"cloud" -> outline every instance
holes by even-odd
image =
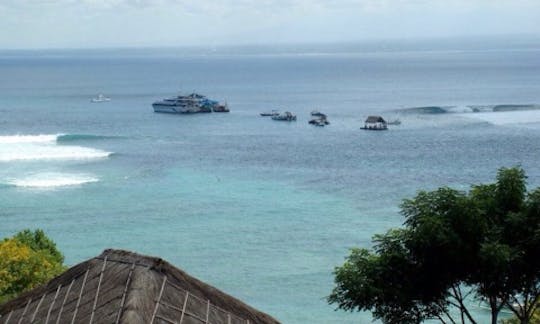
[[[42,10],[57,8],[80,8],[96,10],[108,10],[162,8],[168,7],[172,10],[184,10],[201,14],[229,13],[234,11],[259,12],[271,13],[292,10],[318,11],[322,10],[331,11],[354,10],[369,12],[389,11],[412,8],[419,9],[430,7],[444,7],[449,9],[478,7],[525,6],[538,6],[538,0],[197,0],[62,0],[0,0],[0,6],[7,9]]]
[[[378,38],[425,37],[472,35],[490,35],[516,33],[540,33],[540,1],[536,0],[0,0],[0,46],[7,47],[93,46],[181,44],[214,43],[232,43],[297,42],[354,41]]]

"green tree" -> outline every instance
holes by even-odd
[[[51,258],[59,264],[63,264],[64,260],[64,256],[62,254],[57,248],[55,243],[49,238],[45,234],[43,230],[39,229],[33,231],[26,229],[21,231],[14,235],[14,239],[26,245],[34,251],[41,252],[45,254],[49,254]]]
[[[63,261],[64,257],[57,249],[55,244],[40,229],[33,232],[29,230],[25,230],[9,238],[4,239],[0,244],[0,303],[10,299],[16,296],[22,292],[26,291],[46,282],[64,271]]]
[[[374,316],[386,323],[419,323],[427,319],[438,319],[443,323],[478,323],[468,309],[470,297],[484,299],[489,305],[493,324],[497,323],[499,313],[503,307],[511,309],[521,324],[529,323],[537,307],[540,295],[540,188],[527,194],[525,172],[520,168],[501,168],[498,173],[496,183],[492,184],[473,186],[469,192],[461,192],[446,187],[430,192],[419,192],[415,198],[403,200],[401,211],[405,217],[404,228],[374,236],[374,249],[354,249],[343,266],[335,268],[335,287],[327,300],[345,310],[371,310]]]
[[[536,309],[533,314],[530,320],[530,323],[533,324],[540,324],[540,307],[537,305]],[[502,324],[520,324],[521,322],[517,317],[513,317],[513,318],[506,320],[501,321]]]

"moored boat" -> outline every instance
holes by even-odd
[[[322,117],[326,118],[326,115],[317,110],[315,110],[311,112],[311,116],[315,116]]]
[[[278,115],[273,115],[272,118],[271,116],[272,120],[283,121],[296,121],[296,115],[295,115],[290,112],[287,111],[283,113]]]
[[[110,98],[103,95],[104,94],[100,94],[96,97],[91,99],[91,102],[94,103],[107,102],[111,100]]]
[[[329,124],[327,121],[319,119],[314,119],[309,121],[309,124],[311,124],[315,126],[323,127]]]
[[[267,117],[276,116],[280,114],[278,110],[273,110],[270,112],[264,112],[260,113],[260,116]]]
[[[165,113],[177,113],[181,114],[204,113],[209,113],[213,111],[218,112],[228,112],[229,110],[226,104],[222,105],[217,101],[209,99],[205,96],[197,93],[192,93],[188,95],[179,95],[175,97],[169,98],[154,102],[152,105],[154,112]]]
[[[311,119],[308,123],[316,126],[323,126],[328,125],[330,124],[326,117],[327,116],[323,114],[323,115],[318,117],[318,118]]]
[[[215,106],[212,108],[213,112],[228,112],[230,111],[227,104],[226,103],[224,104],[219,104]]]

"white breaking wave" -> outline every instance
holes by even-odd
[[[530,110],[528,111],[518,111],[496,112],[486,112],[467,114],[462,114],[461,116],[480,120],[485,121],[494,125],[501,125],[524,124],[540,123],[540,111],[536,110]]]
[[[9,147],[4,147],[0,146],[0,162],[5,162],[25,160],[74,160],[89,159],[104,158],[109,156],[113,153],[100,150],[89,148],[73,146],[52,146],[24,145],[25,146]]]
[[[473,111],[474,110],[470,107],[466,106],[455,106],[453,107],[449,107],[445,109],[448,113],[472,113]]]
[[[48,188],[79,185],[87,183],[98,182],[99,179],[90,175],[78,174],[50,173],[40,173],[18,179],[14,179],[7,181],[7,184],[19,187]]]
[[[70,145],[58,145],[57,138],[63,134],[56,135],[26,135],[0,136],[0,162],[41,160],[72,160],[107,158],[113,153],[97,149]]]
[[[4,136],[0,136],[0,144],[8,144],[29,143],[52,143],[56,142],[57,138],[63,134],[58,134],[56,135],[22,135]]]

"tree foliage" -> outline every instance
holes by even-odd
[[[530,319],[530,324],[540,324],[540,307],[538,306],[537,306],[535,311]],[[502,324],[520,324],[521,322],[518,318],[514,316],[513,318],[501,321]]]
[[[492,323],[496,323],[502,307],[511,309],[520,323],[530,323],[540,297],[540,188],[527,194],[525,172],[520,168],[501,168],[498,173],[496,183],[473,186],[469,192],[463,192],[444,187],[430,192],[420,191],[414,199],[405,199],[400,207],[405,219],[404,228],[375,236],[373,249],[353,249],[344,265],[335,269],[335,287],[328,300],[344,310],[371,310],[374,316],[386,323],[419,323],[428,319],[438,319],[443,323],[478,323],[468,309],[470,297],[486,300],[491,310]]]
[[[39,229],[33,231],[26,229],[15,234],[13,238],[27,246],[34,251],[39,251],[50,255],[51,258],[58,263],[62,264],[64,261],[64,257],[61,252],[57,249],[56,244],[49,238],[45,234],[43,230]]]
[[[9,238],[4,239],[0,244],[0,302],[8,300],[23,292],[33,288],[48,281],[65,270],[63,263],[64,257],[57,249],[53,241],[48,238],[41,230],[32,231],[28,230],[24,230]]]

